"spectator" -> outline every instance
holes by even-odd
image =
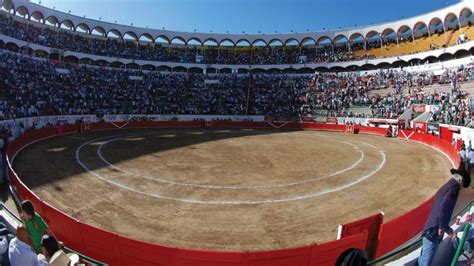
[[[76,254],[66,254],[60,247],[60,245],[54,236],[48,235],[43,235],[41,240],[42,250],[42,254],[39,254],[38,257],[41,261],[40,265],[61,266],[69,266],[76,265],[79,261],[79,256]]]
[[[470,174],[466,172],[465,168],[461,167],[458,169],[451,169],[451,179],[444,185],[440,188],[436,194],[431,208],[430,213],[422,233],[422,250],[418,262],[419,266],[431,266],[432,262],[442,238],[446,233],[449,237],[453,237],[453,231],[449,225],[449,222],[453,212],[461,186],[465,188],[469,187],[471,181]]]
[[[33,206],[31,202],[26,200],[21,203],[21,209],[20,216],[26,227],[28,231],[31,241],[33,247],[37,253],[41,253],[42,249],[41,248],[41,238],[44,234],[53,235],[44,221],[39,214],[36,213]]]
[[[31,240],[28,234],[27,228],[22,225],[19,225],[16,230],[16,237],[11,240],[9,244],[8,253],[9,261],[12,266],[34,266],[38,265],[39,261],[38,260],[37,255],[34,250],[31,246]]]

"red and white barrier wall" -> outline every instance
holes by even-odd
[[[132,239],[86,224],[67,215],[39,198],[28,188],[21,181],[11,166],[10,158],[14,158],[15,154],[32,142],[47,138],[56,136],[58,132],[57,128],[45,128],[37,130],[31,130],[20,136],[8,146],[7,157],[11,181],[18,195],[22,200],[29,199],[61,241],[71,249],[111,265],[170,265],[174,266],[185,265],[292,265],[334,265],[338,257],[344,252],[349,249],[355,248],[367,251],[371,259],[379,257],[393,250],[413,237],[421,231],[430,209],[432,203],[431,199],[405,214],[389,222],[383,223],[383,215],[379,214],[343,225],[340,234],[340,239],[326,243],[314,244],[310,246],[281,250],[254,252],[226,252],[191,250],[162,246]],[[137,121],[139,122],[98,123],[90,124],[90,130],[103,130],[121,128],[168,128],[172,127],[187,128],[207,127],[230,128],[272,128],[318,130],[344,132],[347,126],[341,125],[306,123],[284,123],[212,121],[163,121],[159,122],[149,121]],[[457,153],[454,147],[447,141],[431,135],[412,132],[405,132],[412,140],[424,143],[440,150],[449,156],[454,162],[458,163]],[[385,128],[358,127],[359,133],[385,136]],[[62,134],[72,133],[80,131],[80,125],[64,125],[61,130]]]

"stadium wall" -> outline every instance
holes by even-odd
[[[415,236],[420,232],[429,212],[432,202],[431,198],[416,208],[401,216],[389,222],[383,222],[383,215],[379,214],[346,224],[341,226],[342,230],[339,239],[330,242],[283,250],[251,252],[224,252],[191,250],[162,246],[128,238],[112,232],[89,225],[67,215],[39,198],[22,182],[13,169],[11,163],[18,152],[34,142],[64,134],[77,133],[80,129],[80,125],[63,125],[61,129],[50,127],[34,130],[28,130],[8,146],[7,153],[7,159],[9,174],[13,188],[22,200],[31,200],[35,207],[47,222],[54,233],[71,249],[111,265],[257,265],[261,266],[270,265],[334,265],[339,256],[349,249],[359,249],[367,251],[371,259],[379,257],[395,249]],[[278,122],[273,123],[240,121],[241,122],[222,121],[136,121],[113,123],[102,122],[90,124],[90,130],[101,130],[123,128],[206,127],[227,128],[269,128],[316,130],[344,132],[345,125]],[[456,149],[447,141],[432,135],[414,132],[405,132],[410,140],[427,144],[441,151],[452,160],[455,164],[459,163]],[[360,133],[384,136],[386,130],[379,128],[362,127],[358,127]]]

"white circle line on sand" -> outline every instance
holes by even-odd
[[[199,184],[186,182],[182,182],[172,181],[153,176],[149,176],[136,173],[121,168],[109,162],[103,155],[102,150],[104,146],[112,142],[125,138],[127,137],[121,137],[106,141],[100,145],[97,151],[97,154],[102,161],[110,167],[120,172],[153,181],[166,184],[181,186],[198,188],[215,189],[255,189],[278,188],[294,186],[302,184],[316,181],[325,179],[344,173],[353,169],[359,165],[365,158],[365,155],[363,151],[361,151],[359,147],[349,142],[343,141],[336,138],[332,138],[323,136],[317,136],[319,137],[332,139],[338,142],[347,144],[353,146],[354,148],[360,155],[358,160],[350,166],[343,169],[320,177],[316,177],[308,179],[284,184],[264,185],[245,186],[239,185],[234,186],[224,185]]]
[[[177,201],[186,203],[210,205],[246,205],[267,204],[287,202],[308,199],[326,194],[340,191],[361,183],[381,170],[385,164],[386,160],[385,152],[379,150],[382,160],[377,166],[376,168],[367,174],[360,177],[350,182],[340,186],[302,195],[278,199],[262,200],[231,201],[211,201],[173,197],[162,195],[158,193],[152,193],[141,191],[131,187],[109,179],[93,171],[84,164],[80,159],[80,150],[85,146],[100,139],[104,139],[115,136],[110,136],[102,138],[96,139],[84,143],[77,148],[75,155],[77,163],[90,174],[105,182],[136,193],[165,200]]]
[[[90,174],[103,181],[117,186],[124,189],[140,194],[153,197],[160,199],[176,201],[193,204],[216,205],[246,205],[267,204],[287,202],[308,199],[330,193],[337,192],[348,188],[362,182],[375,174],[382,169],[386,161],[385,155],[383,151],[379,151],[382,157],[382,160],[375,169],[367,174],[356,179],[344,185],[321,191],[298,196],[284,198],[271,200],[258,200],[236,201],[209,201],[193,199],[180,198],[161,195],[158,193],[152,193],[141,191],[115,181],[110,180],[103,176],[94,172],[90,169],[80,160],[79,156],[81,148],[94,141],[90,141],[83,144],[76,149],[76,161]]]

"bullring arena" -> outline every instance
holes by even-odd
[[[297,247],[334,240],[337,234],[337,225],[356,220],[383,211],[385,222],[398,217],[429,199],[446,180],[451,163],[445,155],[429,146],[410,141],[378,136],[316,131],[276,129],[221,129],[217,128],[165,129],[142,129],[112,130],[72,134],[41,141],[33,144],[21,152],[14,161],[15,170],[29,188],[44,201],[79,220],[126,236],[166,246],[205,250],[238,251],[272,250]]]
[[[278,3],[274,5],[236,1],[232,5],[203,1],[168,5],[176,10],[167,12],[162,3],[145,4],[126,1],[130,8],[112,9],[107,1],[60,1],[51,8],[37,0],[0,0],[0,192],[0,252],[8,244],[9,253],[0,254],[0,265],[27,266],[20,261],[33,256],[42,265],[55,265],[57,256],[65,260],[61,265],[220,266],[413,265],[471,265],[474,252],[474,185],[469,185],[474,159],[474,0],[434,1],[413,5],[392,1],[398,8],[361,1],[339,5],[335,3]],[[236,14],[236,27],[251,26],[243,32],[224,25]],[[177,21],[194,29],[175,30],[166,21]],[[222,18],[203,30],[199,23],[213,20],[214,12]],[[152,20],[163,19],[159,26],[146,22],[147,15]],[[196,7],[190,9],[197,19],[184,11],[193,3]],[[271,31],[262,27],[271,20]],[[335,11],[322,11],[333,4]],[[293,17],[287,21],[279,12]],[[310,25],[300,28],[306,18]],[[68,5],[83,6],[78,11]],[[122,18],[136,20],[123,23]]]

